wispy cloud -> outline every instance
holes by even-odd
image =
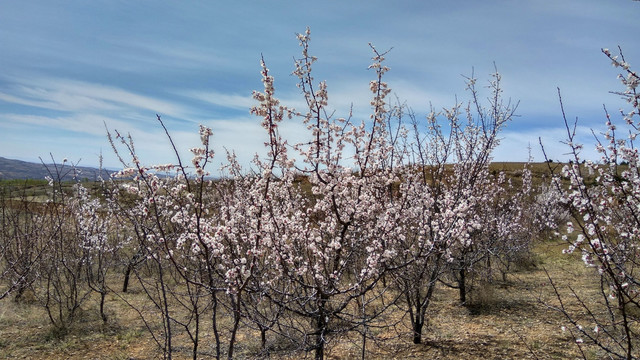
[[[530,154],[535,162],[545,161],[545,152],[549,159],[556,161],[566,161],[571,159],[570,153],[570,148],[566,145],[567,133],[566,129],[561,126],[555,126],[551,127],[533,127],[517,131],[513,131],[507,130],[502,133],[500,144],[494,154],[495,161],[527,161]],[[600,157],[595,149],[595,139],[591,128],[587,126],[577,126],[576,131],[575,142],[583,145],[580,155],[585,159],[598,160]]]
[[[35,126],[44,130],[43,132],[55,130],[57,131],[62,130],[80,134],[99,136],[106,136],[105,123],[112,129],[116,128],[125,133],[139,130],[130,122],[94,114],[75,114],[67,116],[61,116],[55,117],[24,114],[4,114],[0,113],[0,127],[18,129],[26,125]]]
[[[94,112],[130,109],[145,109],[173,116],[182,116],[186,111],[183,106],[159,99],[139,94],[116,87],[80,81],[66,79],[42,77],[43,78],[34,78],[12,79],[16,81],[0,87],[0,100],[10,103],[66,112],[87,111]]]
[[[195,99],[221,107],[226,108],[248,110],[257,103],[250,95],[228,94],[213,90],[207,91],[185,91],[179,92],[181,95]]]

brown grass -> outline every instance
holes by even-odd
[[[597,284],[588,276],[589,269],[584,268],[578,259],[561,254],[562,243],[545,243],[535,249],[540,254],[541,262],[536,269],[511,274],[508,282],[495,281],[490,284],[485,283],[473,293],[470,303],[465,307],[456,303],[457,295],[456,290],[443,287],[439,288],[435,302],[429,312],[429,321],[422,346],[411,344],[410,330],[405,326],[388,330],[388,337],[394,339],[377,346],[368,346],[369,358],[382,359],[561,359],[581,357],[573,337],[560,329],[566,322],[564,316],[548,307],[557,305],[554,293],[543,269],[546,268],[566,300],[571,304],[570,308],[576,311],[580,308],[571,299],[567,284],[578,290],[579,295],[592,302],[598,299]],[[341,343],[333,348],[333,359],[353,358],[358,356],[359,350]],[[593,349],[587,349],[587,355],[597,359],[599,354]]]

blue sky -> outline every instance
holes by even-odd
[[[387,81],[394,92],[422,118],[432,104],[436,109],[452,106],[457,99],[466,99],[463,75],[470,75],[472,67],[481,84],[490,77],[494,61],[503,77],[504,95],[520,103],[517,118],[504,130],[502,144],[494,154],[497,161],[527,161],[529,143],[535,160],[542,160],[537,137],[542,137],[548,151],[554,159],[562,158],[563,129],[556,88],[560,87],[568,117],[580,119],[580,133],[591,143],[590,128],[600,131],[604,122],[603,103],[613,113],[626,104],[609,91],[621,90],[616,71],[599,49],[621,46],[629,63],[640,68],[639,21],[640,3],[629,0],[391,1],[193,1],[2,1],[0,10],[0,156],[30,161],[53,154],[56,159],[67,158],[82,165],[96,165],[101,151],[107,167],[119,167],[106,139],[104,125],[132,135],[141,159],[146,164],[174,162],[172,151],[154,117],[160,113],[185,157],[188,148],[198,145],[198,123],[213,127],[219,163],[224,159],[222,148],[234,149],[245,164],[257,152],[262,153],[264,136],[259,125],[260,120],[249,114],[252,90],[261,90],[259,61],[262,54],[275,78],[276,94],[285,105],[299,106],[303,102],[292,75],[294,57],[300,54],[295,34],[311,27],[311,51],[317,58],[315,79],[328,81],[330,106],[336,110],[336,116],[346,116],[352,103],[356,120],[369,117],[369,82],[375,74],[367,69],[371,55],[368,42],[383,50],[393,48],[387,57],[388,72]],[[294,139],[304,138],[302,127],[296,120],[283,124],[285,134]]]

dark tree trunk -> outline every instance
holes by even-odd
[[[266,336],[267,328],[265,327],[260,326],[261,342],[261,348],[264,353],[266,350],[266,341],[267,343]]]
[[[413,331],[413,343],[416,344],[421,344],[422,342],[422,331],[424,323],[424,318],[423,320],[422,316],[418,315],[414,322]]]
[[[321,293],[320,296],[319,303],[318,314],[316,318],[316,333],[315,356],[315,360],[324,360],[324,352],[325,338],[326,330],[328,323],[326,315],[326,302],[329,297]]]
[[[316,337],[315,360],[323,360],[324,358],[324,329],[325,325],[324,316],[322,316],[318,318],[317,326],[318,328],[318,332],[316,336]]]
[[[106,295],[106,292],[104,291],[102,292],[100,292],[100,314],[103,321],[103,323],[107,323],[107,317],[104,311],[104,307]]]
[[[462,305],[466,303],[466,272],[463,267],[459,272],[459,278],[458,282],[459,288],[459,299]]]
[[[126,269],[124,276],[123,289],[123,293],[126,293],[128,288],[131,271],[133,266],[131,265],[133,264],[129,264]]]
[[[236,296],[230,296],[230,300],[233,308],[233,325],[231,331],[228,349],[228,359],[232,360],[234,355],[234,351],[237,331],[238,329],[241,316],[240,311],[240,293]]]

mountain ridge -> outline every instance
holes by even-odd
[[[44,163],[37,163],[0,157],[0,180],[27,179],[43,179],[47,176],[57,177],[59,173],[61,180],[68,181],[75,179],[86,180],[92,181],[97,180],[100,173],[105,174],[111,173],[111,171],[91,167],[77,166],[73,166],[67,162],[43,164]]]

